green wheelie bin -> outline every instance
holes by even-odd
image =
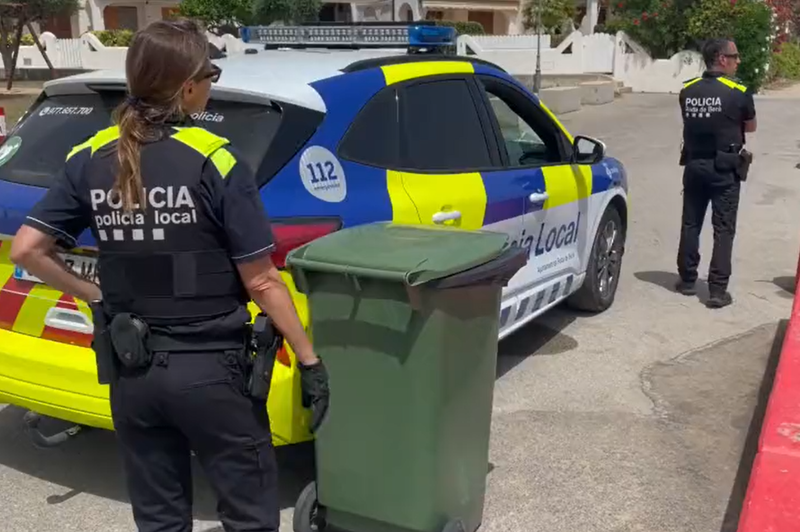
[[[341,530],[349,532],[475,532],[482,522],[486,481],[502,287],[528,260],[522,249],[509,246],[507,235],[501,233],[379,223],[348,228],[314,241],[290,253],[288,264],[298,289],[308,297],[311,334],[317,354],[325,361],[330,378],[331,401],[327,416],[316,435],[316,481],[307,486],[296,502],[294,532]]]

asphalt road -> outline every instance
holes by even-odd
[[[615,307],[600,316],[583,316],[559,309],[501,344],[495,398],[488,489],[482,532],[704,532],[733,529],[747,465],[739,470],[748,431],[780,320],[789,315],[791,287],[798,255],[797,202],[800,198],[800,156],[796,126],[800,121],[800,101],[768,97],[757,100],[760,130],[751,141],[757,160],[743,191],[731,289],[737,302],[732,307],[710,312],[698,299],[672,294],[681,197],[678,161],[679,116],[675,96],[627,95],[613,104],[584,110],[562,118],[571,132],[597,136],[628,166],[632,211],[622,278]],[[21,410],[0,405],[0,528],[9,532],[124,531],[134,530],[113,434],[92,432],[60,449],[41,451],[32,448],[21,429]],[[285,530],[290,530],[293,500],[310,475],[305,448],[281,452]],[[202,476],[198,475],[195,509],[199,530],[222,530],[214,520],[214,499]],[[707,268],[711,233],[706,226],[703,268]]]

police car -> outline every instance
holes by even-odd
[[[288,251],[344,227],[380,221],[506,232],[513,245],[524,247],[530,260],[504,290],[500,320],[500,339],[507,336],[564,300],[585,311],[603,311],[613,303],[619,277],[628,219],[626,171],[619,161],[606,155],[603,143],[587,137],[572,136],[538,98],[498,66],[470,57],[441,52],[440,45],[452,45],[453,34],[444,28],[387,26],[245,28],[242,36],[255,53],[233,54],[216,62],[224,70],[206,112],[194,118],[207,129],[231,140],[255,171],[277,243],[273,261],[283,269]],[[9,262],[10,240],[33,205],[42,197],[72,147],[110,124],[112,110],[125,96],[124,71],[95,71],[46,83],[42,92],[0,148],[0,401],[82,425],[112,429],[107,387],[97,384],[94,355],[90,348],[92,325],[88,305],[51,288]],[[277,357],[268,407],[276,446],[310,439],[307,413],[300,404],[299,381],[292,353],[284,348]],[[75,272],[96,280],[95,243],[87,230],[76,249],[63,250],[62,256]],[[284,273],[302,319],[307,323],[306,301]],[[168,190],[158,196],[170,200]]]

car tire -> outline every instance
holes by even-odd
[[[326,530],[327,526],[324,514],[324,508],[320,507],[317,498],[316,482],[310,482],[304,489],[299,496],[294,510],[293,523],[293,528],[294,532],[322,532]]]
[[[598,226],[588,263],[585,278],[583,284],[579,290],[567,299],[567,304],[574,309],[589,312],[598,313],[607,310],[614,302],[620,276],[625,244],[625,231],[620,214],[614,206],[608,206]]]

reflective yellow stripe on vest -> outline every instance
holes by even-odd
[[[696,83],[702,79],[701,77],[697,77],[699,78],[695,78],[688,81],[683,84],[683,88],[686,88]]]
[[[224,180],[237,162],[235,158],[224,146],[230,143],[228,140],[222,137],[216,135],[202,128],[191,127],[189,128],[176,128],[178,131],[171,137],[196,150],[205,157],[210,159]]]
[[[87,148],[91,148],[91,155],[103,147],[118,139],[120,135],[118,126],[112,126],[112,127],[102,130],[85,142],[74,147],[67,156],[67,161],[76,154]]]
[[[720,76],[716,79],[725,85],[733,89],[736,89],[742,92],[747,92],[747,87],[727,78]]]

